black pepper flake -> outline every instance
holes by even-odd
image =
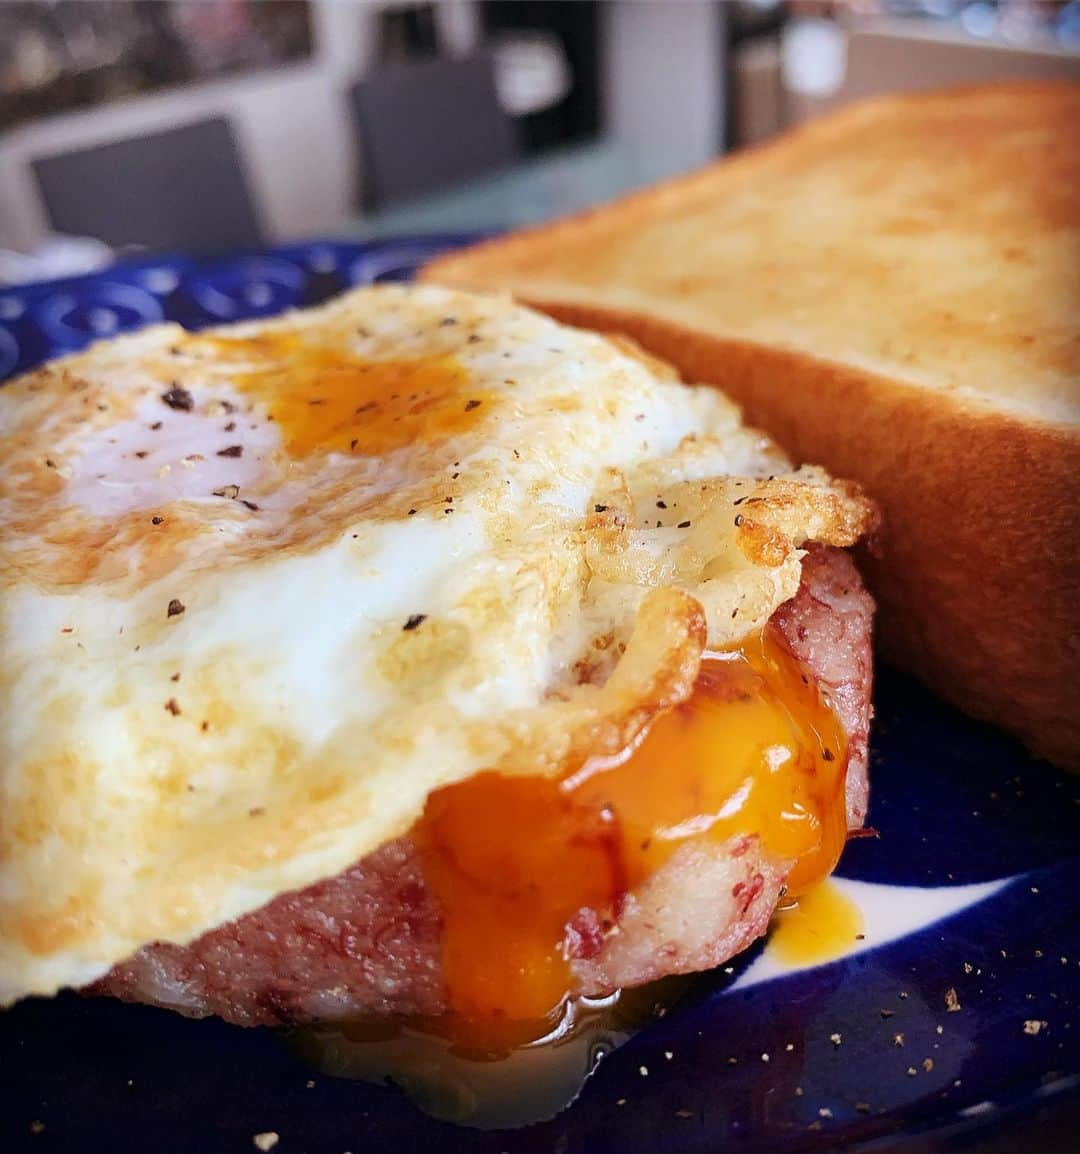
[[[236,422],[234,420],[230,420],[223,428],[223,431],[227,432],[231,432],[235,430],[236,426]]]
[[[167,617],[170,618],[181,615],[185,612],[186,606],[178,599],[174,598],[169,601],[167,609]]]
[[[158,419],[149,425],[149,429],[152,431],[157,431],[162,428],[163,422]]]
[[[656,501],[656,507],[662,510],[666,510],[667,506],[666,502],[661,499]]]
[[[452,316],[446,316],[441,319],[440,323],[440,327],[448,327],[456,325],[458,322],[457,318]]]
[[[467,343],[472,344],[478,343],[483,339],[480,335],[476,333],[471,333],[467,339]]]
[[[455,511],[451,508],[448,507],[443,509],[443,513],[446,514],[451,514]]]
[[[165,520],[161,515],[156,515],[151,517],[151,523],[154,525],[160,525]]]
[[[239,444],[234,444],[217,451],[217,456],[227,458],[238,458],[242,456],[243,452],[243,446]]]
[[[235,484],[229,484],[212,491],[212,495],[229,499],[234,500],[238,497],[239,491],[239,486]]]
[[[164,707],[172,716],[178,716],[181,714],[181,710],[175,698],[169,698]]]
[[[412,631],[418,628],[427,618],[427,614],[412,614],[407,620],[403,627],[403,631]]]
[[[419,511],[415,508],[410,508],[407,513],[408,517],[414,515]]]
[[[831,762],[835,760],[835,756],[829,748],[823,746],[822,753],[823,759],[827,762]]]
[[[677,523],[677,528],[683,529],[687,528],[691,526],[691,520],[685,520]]]
[[[593,507],[596,513],[602,513],[607,512],[608,506],[603,504],[597,504]]]
[[[471,399],[466,403],[464,411],[469,412],[474,410],[479,407],[482,403],[479,399]]]
[[[744,518],[742,514],[738,514],[734,519],[734,526],[739,527],[744,523]]]
[[[378,401],[372,400],[358,407],[354,411],[355,415],[360,415],[369,411],[377,407]]]
[[[45,463],[46,467],[53,469],[57,468],[55,461],[51,458],[45,458]]]
[[[179,681],[181,676],[180,672],[177,672],[170,676],[170,681],[174,682],[174,683]]]
[[[143,450],[135,452],[134,456],[139,459],[144,459],[149,455],[148,451]]]
[[[192,395],[184,388],[174,383],[161,397],[162,401],[172,409],[182,411],[192,411],[194,404]]]
[[[240,503],[247,508],[252,511],[259,511],[259,506],[255,503],[245,499],[241,499]]]

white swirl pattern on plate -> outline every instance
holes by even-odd
[[[78,347],[89,339],[97,339],[163,320],[164,314],[160,303],[152,293],[134,285],[103,281],[78,293],[61,292],[44,300],[36,310],[37,321],[46,336],[64,348]]]

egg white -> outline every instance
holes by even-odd
[[[798,588],[800,547],[808,538],[846,545],[865,527],[869,509],[857,494],[814,471],[789,472],[784,457],[715,390],[685,387],[622,345],[562,326],[507,301],[424,287],[358,290],[323,308],[221,331],[234,347],[163,325],[40,369],[0,391],[0,582],[0,1001],[88,982],[150,940],[186,941],[289,890],[336,873],[411,826],[430,791],[485,769],[552,774],[592,752],[614,751],[655,711],[689,692],[703,648],[727,645],[757,628]],[[319,449],[295,453],[268,397],[249,388],[268,361],[243,349],[260,334],[287,335],[360,364],[419,357],[451,358],[464,372],[460,401],[482,391],[485,406],[449,437],[423,435],[376,454]],[[753,514],[740,516],[735,501],[756,496]],[[178,385],[191,407],[162,399]]]

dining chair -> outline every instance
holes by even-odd
[[[232,128],[226,118],[209,118],[170,129],[59,154],[34,158],[31,163],[53,231],[97,238],[115,248],[134,246],[154,251],[220,252],[258,247],[263,237]]]
[[[498,103],[492,56],[484,54],[461,59],[438,59],[398,64],[380,70],[354,84],[348,94],[359,139],[361,204],[367,209],[379,209],[466,181],[511,164],[520,153],[514,124]]]

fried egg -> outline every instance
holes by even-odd
[[[432,792],[483,772],[555,776],[576,757],[616,754],[658,713],[689,694],[704,653],[737,644],[797,592],[804,544],[850,545],[869,525],[872,509],[857,490],[809,467],[797,469],[715,389],[689,387],[629,346],[566,327],[506,300],[424,287],[389,286],[355,291],[320,309],[194,334],[168,324],[102,343],[26,375],[0,390],[0,1001],[89,983],[150,941],[184,943],[287,892],[334,875],[412,827]]]

